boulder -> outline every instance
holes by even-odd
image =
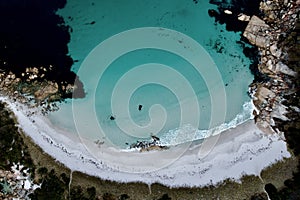
[[[263,102],[268,98],[275,98],[276,94],[274,92],[267,88],[263,86],[262,86],[258,88],[257,91],[256,96],[258,99],[258,101]]]
[[[265,22],[256,16],[254,16],[256,15],[252,16],[243,34],[243,36],[247,38],[249,41],[252,44],[262,48],[265,48],[269,45],[270,41],[270,37],[269,39],[266,33],[270,28]]]
[[[233,12],[229,10],[225,10],[224,13],[227,14],[231,15],[232,13]]]
[[[141,152],[152,151],[156,151],[154,150],[159,151],[166,149],[168,148],[165,146],[153,145],[155,146],[150,146],[146,148],[143,148],[139,151]]]
[[[250,21],[250,16],[246,15],[242,13],[241,12],[238,16],[238,20],[243,21]]]
[[[281,104],[278,104],[273,110],[271,114],[271,117],[283,120],[284,121],[290,120],[284,115],[288,113],[287,111],[287,107]]]
[[[275,67],[276,67],[276,72],[278,72],[288,75],[295,77],[297,76],[297,73],[289,68],[289,67],[281,62],[278,62]]]
[[[34,94],[35,98],[38,100],[43,100],[52,95],[57,93],[58,91],[58,85],[59,84],[50,82],[45,86],[41,86]]]
[[[270,51],[272,55],[278,58],[280,57],[282,53],[280,49],[278,49],[276,44],[274,44],[270,46]]]

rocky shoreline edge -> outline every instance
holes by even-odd
[[[218,6],[218,10],[209,10],[209,15],[215,18],[216,22],[221,24],[225,24],[228,31],[242,32],[241,41],[243,43],[245,39],[255,47],[244,49],[245,55],[251,59],[253,63],[250,68],[254,76],[254,81],[249,87],[249,94],[252,98],[255,109],[253,113],[256,123],[264,132],[271,133],[279,133],[284,130],[281,128],[282,123],[292,121],[299,117],[299,87],[299,68],[300,64],[299,45],[299,30],[300,28],[299,15],[300,0],[248,1],[241,2],[237,1],[221,1],[211,0],[210,2]]]
[[[299,35],[300,23],[299,19],[300,1],[275,0],[277,1],[264,1],[260,3],[260,9],[264,15],[261,20],[258,16],[252,16],[243,34],[252,44],[258,47],[260,56],[259,63],[257,67],[259,72],[256,75],[255,80],[250,86],[250,94],[256,109],[254,112],[256,122],[258,126],[268,132],[280,133],[280,121],[291,121],[299,117],[299,105],[294,105],[290,103],[297,101],[299,92],[299,65],[300,61],[299,52]]]

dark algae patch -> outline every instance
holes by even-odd
[[[24,82],[37,83],[45,80],[54,82],[58,84],[58,91],[62,98],[71,98],[72,94],[65,89],[68,84],[73,85],[76,78],[76,74],[70,70],[73,63],[72,59],[68,54],[68,49],[67,45],[70,40],[69,27],[65,25],[62,17],[56,15],[56,11],[65,6],[67,0],[45,0],[41,1],[33,0],[0,0],[0,23],[1,27],[0,32],[0,72],[13,73]],[[84,95],[82,82],[76,80],[75,87],[77,97],[83,97]],[[34,80],[27,77],[28,68],[38,68],[39,72]],[[46,73],[42,75],[41,71]]]
[[[226,29],[229,31],[244,31],[246,27],[248,22],[246,22],[238,20],[238,15],[241,13],[245,14],[249,16],[255,15],[259,15],[260,13],[259,8],[260,0],[209,0],[210,3],[218,6],[218,10],[210,9],[208,12],[210,16],[215,18],[215,21],[221,24],[226,24]],[[232,14],[227,14],[223,11],[228,10],[232,12]]]
[[[212,9],[208,10],[209,16],[215,18],[215,23],[224,24],[226,25],[226,30],[228,31],[241,32],[241,39],[237,43],[242,47],[244,55],[249,58],[251,62],[250,67],[251,72],[254,76],[255,81],[266,81],[269,79],[257,70],[257,66],[259,62],[259,52],[257,47],[249,44],[248,40],[243,37],[242,35],[249,21],[242,21],[238,20],[239,14],[244,14],[250,16],[255,15],[259,16],[263,14],[259,9],[260,0],[229,0],[231,1],[223,0],[209,0],[210,3],[217,6],[217,9]],[[224,10],[228,10],[232,12],[232,14],[226,14]]]

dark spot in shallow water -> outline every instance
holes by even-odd
[[[138,110],[141,111],[143,106],[141,104],[138,106]]]
[[[86,23],[83,25],[92,25],[96,23],[95,21],[91,21],[93,22]]]
[[[110,116],[110,120],[115,120],[115,117],[114,116]]]

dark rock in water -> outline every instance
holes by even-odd
[[[217,17],[219,14],[216,10],[210,9],[208,11],[209,16],[212,17]]]
[[[250,59],[251,63],[249,67],[251,72],[254,76],[254,82],[267,82],[269,79],[269,77],[261,73],[257,67],[257,66],[259,63],[260,58],[258,48],[254,46],[252,47],[244,47],[243,49],[243,53]]]
[[[169,147],[161,145],[159,142],[160,139],[157,137],[152,135],[152,137],[151,135],[152,141],[137,141],[137,142],[130,145],[131,150],[132,148],[136,148],[140,149],[141,152],[145,151],[160,150],[166,149]]]
[[[95,21],[91,21],[93,22],[86,23],[83,25],[92,25],[96,23]]]
[[[65,25],[62,17],[56,15],[56,11],[64,7],[66,3],[66,0],[46,0],[42,1],[30,0],[1,0],[0,5],[0,23],[2,28],[0,30],[0,69],[7,71],[12,71],[18,77],[22,78],[21,74],[25,72],[26,68],[33,67],[44,67],[47,71],[44,76],[38,79],[53,81],[59,84],[59,90],[62,90],[61,84],[67,85],[70,84],[74,84],[76,77],[76,73],[69,71],[73,63],[72,59],[68,54],[68,44],[70,40],[69,27]],[[75,97],[84,97],[83,85],[78,79],[76,82],[76,90],[78,90]],[[72,97],[72,93],[63,97],[67,98]]]
[[[160,139],[156,136],[152,135],[151,137],[153,140],[154,141],[160,141]]]
[[[110,120],[115,120],[115,117],[114,116],[110,116]]]
[[[240,41],[236,42],[243,48],[243,51],[244,55],[250,59],[251,63],[249,67],[251,71],[251,72],[254,76],[254,81],[257,82],[265,82],[269,80],[269,78],[261,73],[258,69],[257,66],[259,63],[260,57],[258,47],[254,46],[250,47],[248,47],[244,44],[248,43],[248,42],[243,36]]]
[[[141,104],[138,106],[138,109],[140,112],[143,106]]]

